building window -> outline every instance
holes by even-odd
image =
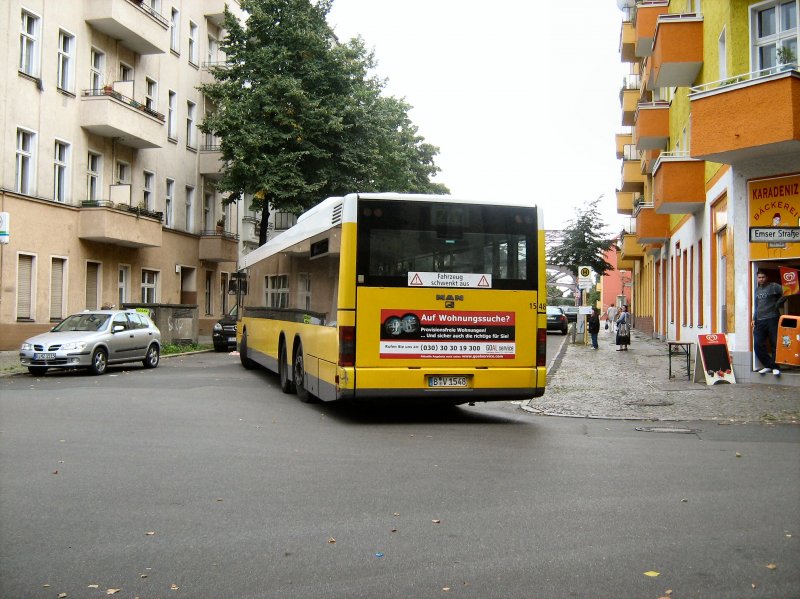
[[[87,166],[87,200],[92,201],[98,201],[101,197],[100,188],[101,190],[101,179],[102,159],[101,155],[89,151]]]
[[[149,78],[146,78],[146,85],[145,106],[147,109],[155,111],[157,104],[157,83],[153,80]]]
[[[36,136],[34,132],[21,129],[17,129],[16,168],[15,190],[20,193],[32,195],[34,191],[35,139]]]
[[[38,17],[26,11],[22,11],[21,16],[20,48],[19,65],[19,70],[24,73],[34,77],[38,76],[39,27],[40,21]]]
[[[33,311],[34,285],[35,279],[34,275],[35,271],[35,256],[26,254],[19,254],[17,268],[17,307],[16,314],[17,320],[32,320],[34,315]]]
[[[146,171],[144,171],[143,176],[144,181],[143,184],[143,196],[142,200],[144,209],[149,211],[153,209],[153,187],[155,179],[154,173]]]
[[[100,263],[94,262],[87,262],[86,267],[85,302],[85,309],[90,310],[98,310],[100,293],[99,288],[100,280]]]
[[[771,69],[780,63],[792,63],[797,64],[798,42],[798,9],[796,0],[759,4],[757,8],[752,9],[751,17],[752,21],[751,27],[754,37],[752,41],[753,49],[753,61],[757,70]],[[784,56],[783,60],[779,60],[779,52],[785,52],[794,58],[790,61]]]
[[[177,125],[176,118],[177,120],[176,112],[177,94],[173,91],[169,91],[168,98],[168,119],[167,123],[168,131],[168,139],[177,140]]]
[[[214,231],[213,214],[213,194],[205,193],[203,203],[203,229],[210,231]]]
[[[194,195],[195,189],[191,186],[185,186],[185,231],[189,232],[193,232],[194,210]]]
[[[121,62],[119,65],[119,81],[134,81],[134,72],[131,66]]]
[[[67,196],[69,188],[68,183],[68,166],[70,145],[64,142],[56,140],[54,147],[54,191],[53,198],[55,201],[63,203],[67,201]]]
[[[193,102],[187,100],[187,112],[186,131],[187,147],[195,149],[196,147],[195,116],[196,106]]]
[[[129,184],[131,180],[130,174],[131,170],[130,164],[121,161],[117,161],[116,166],[116,184]]]
[[[165,225],[168,227],[173,227],[174,184],[174,180],[170,179],[166,179],[165,213],[164,215],[165,221]]]
[[[73,36],[63,31],[59,31],[58,48],[58,60],[57,64],[58,88],[67,91],[73,91],[73,80],[74,62],[73,57],[75,44],[75,40]]]
[[[170,48],[174,53],[179,53],[180,49],[179,45],[180,27],[180,20],[179,11],[174,8],[171,9],[170,32]]]
[[[218,41],[214,38],[212,36],[208,36],[207,41],[208,41],[207,50],[207,65],[211,65],[216,64],[217,60],[218,52]]]
[[[141,288],[141,302],[146,303],[155,303],[157,299],[158,272],[150,270],[142,269]]]
[[[190,21],[189,24],[189,62],[194,65],[198,65],[198,26],[194,23]]]
[[[212,298],[213,280],[213,271],[206,271],[205,283],[204,287],[205,307],[205,315],[213,315],[213,302]]]
[[[90,52],[90,78],[89,85],[91,90],[99,90],[103,88],[104,84],[104,69],[105,57],[104,53],[92,48]]]
[[[66,260],[62,258],[51,258],[50,304],[50,320],[56,322],[62,320],[64,316],[65,283],[64,278],[66,271]]]
[[[128,303],[129,292],[130,266],[126,265],[120,265],[118,269],[118,307],[122,308],[123,304]]]
[[[288,275],[268,276],[269,282],[268,288],[269,292],[268,301],[268,306],[275,308],[288,308],[289,290],[289,279]]]
[[[310,273],[299,273],[297,281],[298,285],[298,290],[297,295],[298,297],[296,305],[302,309],[307,310],[311,310],[311,277]]]

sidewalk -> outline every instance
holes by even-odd
[[[592,350],[590,346],[571,342],[571,333],[565,339],[558,354],[549,367],[545,396],[521,403],[524,410],[538,414],[598,418],[682,421],[703,420],[729,422],[800,423],[800,394],[797,387],[765,384],[717,384],[712,386],[687,381],[684,361],[682,370],[677,359],[673,357],[673,375],[677,367],[678,375],[670,380],[668,375],[669,363],[667,344],[633,329],[629,352],[616,352],[613,333],[601,329],[599,336],[599,350]],[[796,371],[783,376],[800,376]]]

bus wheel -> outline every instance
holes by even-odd
[[[304,361],[302,344],[298,344],[295,353],[293,363],[294,384],[295,390],[300,400],[306,403],[312,402],[312,397],[304,385],[305,379]]]
[[[292,379],[292,374],[288,364],[286,346],[283,342],[280,344],[279,357],[279,373],[281,389],[286,394],[294,393],[295,391],[294,383]]]
[[[241,363],[244,368],[249,370],[255,368],[256,365],[255,362],[247,357],[247,336],[246,332],[244,332],[241,339],[239,350]]]

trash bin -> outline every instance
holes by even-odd
[[[800,365],[800,317],[794,316],[784,315],[779,318],[776,354],[775,361],[780,364],[789,365]]]

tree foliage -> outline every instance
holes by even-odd
[[[606,272],[614,270],[613,266],[604,259],[603,254],[612,247],[614,243],[613,239],[606,237],[604,231],[606,226],[601,217],[598,208],[600,197],[586,206],[576,210],[576,218],[570,221],[564,230],[562,243],[551,249],[548,258],[548,263],[564,267],[577,276],[579,266],[590,266],[601,278]]]
[[[223,166],[217,189],[229,193],[228,203],[252,194],[254,209],[262,211],[261,244],[265,241],[269,209],[299,213],[328,196],[360,191],[381,191],[447,193],[447,187],[429,181],[439,170],[434,161],[439,149],[426,143],[407,115],[411,107],[402,100],[382,95],[385,82],[369,74],[375,65],[374,58],[359,38],[341,44],[325,20],[333,0],[240,0],[240,5],[248,17],[243,25],[226,9],[224,27],[227,33],[220,46],[226,57],[226,64],[211,68],[215,81],[200,88],[214,107],[199,129],[219,137]]]

